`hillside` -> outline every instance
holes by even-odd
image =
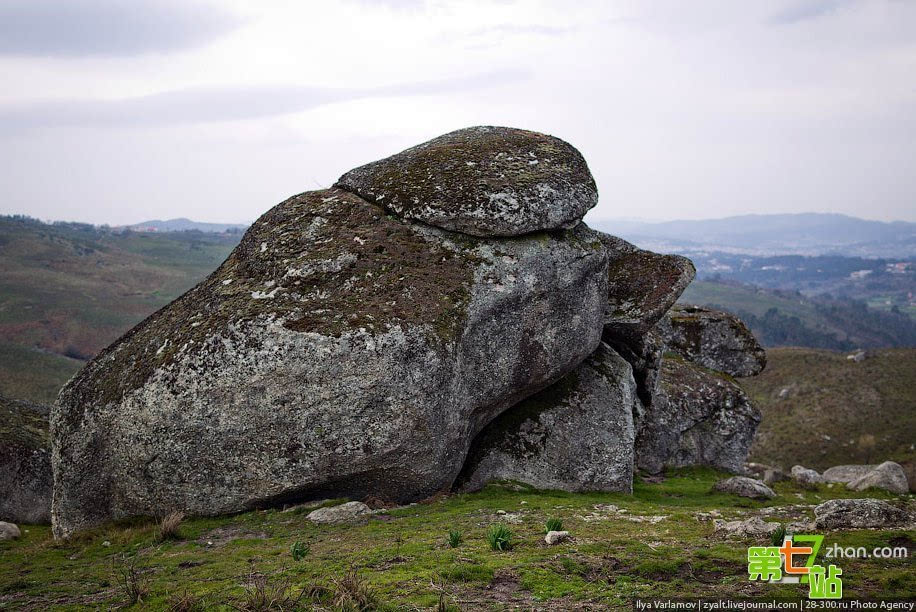
[[[43,402],[52,401],[61,385],[88,359],[152,312],[177,297],[216,268],[237,242],[241,235],[192,232],[161,233],[118,232],[83,224],[46,224],[22,217],[0,217],[0,394]]]
[[[916,476],[912,465],[916,459],[916,409],[916,349],[887,349],[870,352],[864,361],[857,363],[847,359],[845,354],[828,351],[796,348],[768,349],[768,364],[763,373],[754,378],[742,379],[740,383],[764,415],[751,451],[751,460],[790,468],[797,463],[820,470],[838,464],[879,462],[890,458],[910,465],[910,478]]]
[[[872,309],[863,302],[845,298],[834,298],[827,296],[805,296],[798,292],[766,289],[738,283],[697,280],[692,283],[680,298],[681,303],[704,305],[728,310],[742,318],[765,346],[802,346],[840,350],[851,350],[857,348],[916,346],[916,322],[906,314]]]

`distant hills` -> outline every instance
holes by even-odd
[[[199,222],[190,220],[186,218],[177,218],[168,220],[155,220],[147,221],[127,226],[130,229],[134,231],[157,232],[168,232],[197,231],[209,233],[243,232],[249,226],[246,224],[232,224]]]
[[[760,256],[793,254],[802,255],[835,255],[869,257],[905,258],[916,257],[916,223],[870,221],[838,214],[803,213],[796,214],[746,215],[707,220],[685,220],[654,223],[620,220],[605,220],[591,223],[598,229],[624,238],[644,248],[664,252],[677,252],[687,254],[712,250],[729,253],[741,253]]]

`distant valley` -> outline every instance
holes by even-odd
[[[202,280],[221,263],[240,239],[245,225],[194,222],[184,219],[145,222],[130,228],[99,227],[77,223],[46,223],[23,217],[0,217],[0,394],[43,402],[53,401],[61,385],[91,357],[151,313]],[[846,351],[861,347],[916,346],[913,295],[916,291],[916,266],[913,259],[849,257],[824,255],[740,255],[724,251],[673,250],[690,256],[698,267],[698,279],[685,291],[682,302],[714,305],[741,315],[767,347],[791,345]],[[905,243],[905,232],[895,224],[888,235]],[[629,235],[641,247],[653,246]]]

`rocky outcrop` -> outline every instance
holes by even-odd
[[[891,461],[887,461],[848,483],[847,488],[856,491],[864,491],[872,488],[881,489],[897,494],[906,494],[909,490],[909,483],[905,472],[901,465]]]
[[[683,291],[695,277],[695,268],[690,260],[682,256],[658,254],[638,248],[622,239],[605,234],[599,234],[608,252],[609,295],[604,328],[604,339],[613,345],[622,342],[638,344],[674,304]]]
[[[472,131],[466,148],[449,147],[455,136],[411,154],[427,161],[381,164],[401,176],[403,206],[417,198],[421,208],[410,211],[381,191],[361,192],[387,208],[338,188],[301,194],[281,203],[256,220],[229,258],[207,279],[138,325],[95,358],[63,389],[51,420],[55,482],[53,514],[55,536],[61,537],[103,521],[172,510],[205,516],[324,497],[379,498],[395,501],[417,500],[449,487],[461,469],[471,439],[504,410],[569,374],[599,345],[607,297],[607,253],[597,235],[576,220],[592,202],[593,183],[583,164],[558,142],[539,135],[511,134],[512,156],[535,152],[523,166],[497,155],[505,144],[480,131],[480,150],[499,158],[467,175],[448,165],[448,180],[426,182],[420,191],[411,191],[436,158],[476,162]],[[523,233],[546,227],[566,228],[508,239],[482,238],[450,232],[387,214],[439,223],[414,212],[434,206],[422,195],[439,185],[448,196],[440,207],[456,220],[468,215],[500,233]],[[501,206],[489,207],[488,193],[506,193],[505,184],[526,185],[511,196],[537,222],[517,221]],[[560,219],[542,219],[540,193],[550,209],[567,206]],[[357,177],[377,176],[366,170],[340,182],[359,193]],[[476,205],[451,209],[446,204],[467,201]]]
[[[23,401],[13,400],[0,396],[0,518],[19,523],[50,523],[50,514],[52,487],[51,454],[48,433],[48,407]]]
[[[639,468],[653,475],[668,467],[702,465],[733,472],[741,472],[761,416],[741,388],[728,377],[706,370],[678,358],[663,359],[658,391],[650,407],[646,408],[637,425],[636,450],[636,463]]]
[[[598,202],[597,188],[584,159],[576,149],[560,139],[539,133],[503,127],[482,126],[455,131],[386,158],[349,171],[335,185],[383,207],[398,216],[448,230],[479,236],[515,236],[540,231],[574,227],[586,212]]]
[[[766,364],[766,352],[742,321],[730,313],[701,307],[675,304],[658,325],[658,329],[668,350],[704,367],[738,377],[754,376],[762,371]]]
[[[816,528],[821,529],[846,529],[889,528],[906,526],[912,523],[912,518],[906,511],[880,500],[867,498],[865,499],[833,499],[819,505],[814,508]]]
[[[713,490],[738,496],[756,499],[770,499],[776,496],[775,492],[763,482],[759,480],[742,476],[736,476],[721,480],[715,483]]]
[[[469,491],[478,490],[491,481],[504,480],[518,481],[541,489],[557,489],[569,491],[632,491],[634,436],[633,412],[639,404],[630,365],[603,343],[583,364],[556,384],[510,408],[486,427],[473,442],[465,466],[456,484],[459,490]]]

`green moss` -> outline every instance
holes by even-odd
[[[381,208],[337,189],[304,193],[274,207],[255,222],[226,261],[204,281],[141,323],[104,351],[67,385],[64,392],[70,403],[84,409],[118,401],[125,394],[143,385],[153,372],[176,361],[183,350],[218,355],[222,345],[209,339],[234,335],[231,327],[257,323],[262,316],[283,317],[288,330],[338,336],[347,331],[364,329],[371,333],[382,333],[402,323],[428,325],[433,339],[449,343],[465,320],[476,256],[460,248],[451,249],[423,237],[408,225],[385,214]],[[80,419],[80,409],[66,412],[74,426]]]

